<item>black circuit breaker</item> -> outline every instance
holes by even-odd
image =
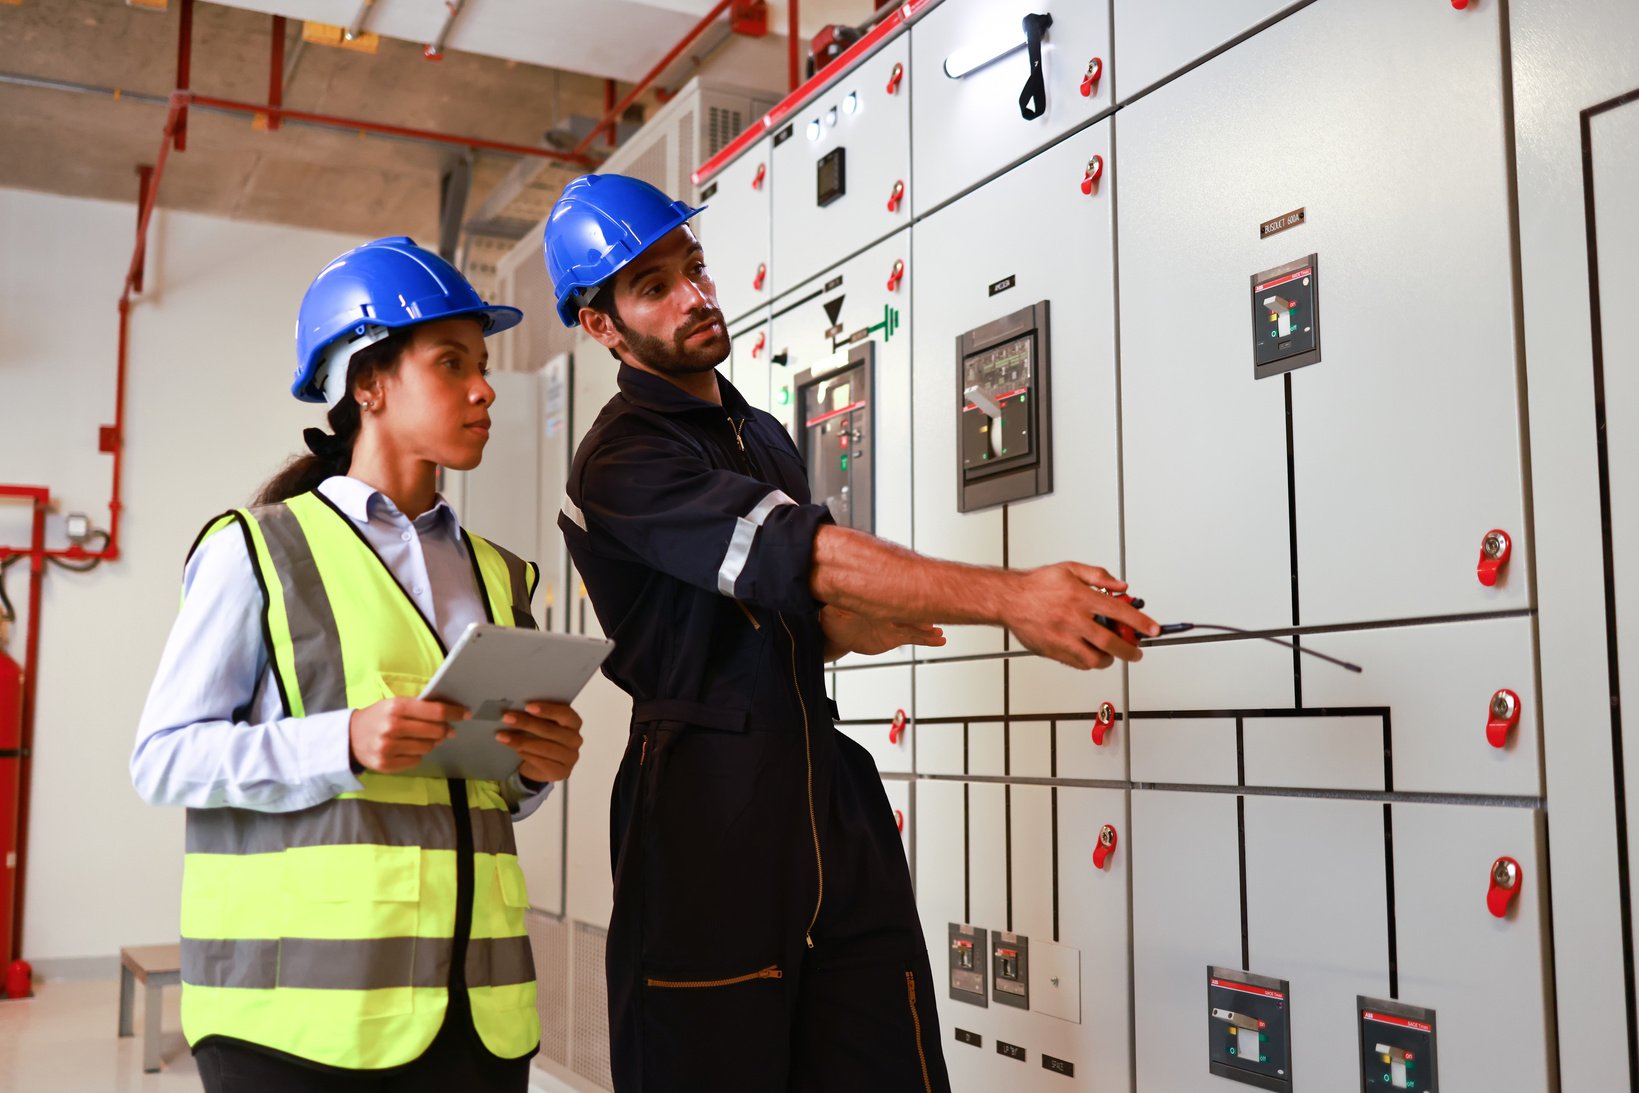
[[[1024,1009],[1030,1009],[1029,988],[1029,941],[1026,936],[998,930],[992,933],[992,996],[997,1003]]]
[[[1207,972],[1209,1028],[1209,1072],[1276,1093],[1288,1093],[1292,1090],[1290,1019],[1290,990],[1287,982],[1240,970],[1208,966]]]
[[[1362,1090],[1412,1090],[1418,1093],[1438,1093],[1434,1011],[1393,1001],[1358,996],[1358,1007]]]
[[[1310,255],[1251,276],[1251,300],[1254,340],[1254,379],[1261,379],[1288,372],[1320,361],[1320,342],[1318,304],[1318,254]]]
[[[800,374],[795,381],[799,416],[798,441],[808,471],[812,500],[827,505],[838,525],[871,533],[874,529],[874,394],[875,342],[868,339],[850,346],[846,363]]]
[[[1043,301],[960,335],[957,341],[958,391],[957,408],[958,464],[958,510],[966,512],[1049,493],[1052,489],[1051,410],[1049,376],[1048,301]]]
[[[988,934],[987,929],[952,922],[949,926],[949,961],[950,995],[952,999],[983,1007],[988,1007],[987,974]]]

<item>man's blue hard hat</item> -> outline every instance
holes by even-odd
[[[346,391],[342,384],[351,354],[395,329],[433,320],[470,316],[481,321],[485,337],[517,325],[524,316],[518,308],[487,304],[455,266],[405,236],[380,238],[348,251],[329,263],[312,282],[300,305],[295,335],[297,364],[291,391],[301,401],[335,404]],[[326,377],[337,372],[327,386]]]
[[[556,297],[558,312],[565,326],[577,326],[579,310],[600,286],[650,246],[704,210],[672,199],[647,182],[620,174],[584,175],[569,182],[550,212],[544,234],[544,256]]]

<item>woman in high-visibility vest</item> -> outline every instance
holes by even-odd
[[[581,720],[568,705],[535,702],[508,714],[500,738],[520,755],[519,771],[504,782],[393,775],[412,769],[468,712],[415,697],[469,622],[533,626],[529,608],[539,570],[463,528],[436,490],[437,469],[477,467],[490,432],[485,337],[520,322],[519,310],[486,304],[453,266],[401,236],[356,247],[327,266],[308,289],[298,317],[295,397],[328,405],[331,431],[306,430],[310,454],[281,469],[250,508],[231,511],[207,525],[186,561],[183,602],[145,708],[131,762],[133,782],[146,801],[188,808],[181,918],[183,1023],[207,1091],[525,1089],[539,1030],[524,886],[511,830],[577,762]]]

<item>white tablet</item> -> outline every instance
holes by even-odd
[[[609,640],[474,622],[468,626],[419,697],[460,704],[471,712],[471,719],[451,724],[454,734],[429,752],[418,766],[398,773],[413,776],[503,780],[516,771],[521,762],[516,752],[495,739],[503,714],[534,701],[572,702],[614,646]]]

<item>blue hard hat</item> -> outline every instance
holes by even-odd
[[[544,235],[545,260],[554,288],[559,316],[567,327],[577,325],[579,309],[591,298],[591,293],[650,246],[704,210],[672,199],[645,181],[617,174],[584,175],[569,182],[549,214]]]
[[[485,337],[517,325],[524,316],[518,308],[487,304],[453,265],[405,236],[380,238],[348,251],[329,263],[312,282],[300,305],[295,336],[297,365],[291,390],[298,400],[333,404],[341,395],[326,399],[326,375],[339,372],[328,388],[334,394],[353,352],[384,336],[388,331],[432,320],[471,316],[481,321]]]

